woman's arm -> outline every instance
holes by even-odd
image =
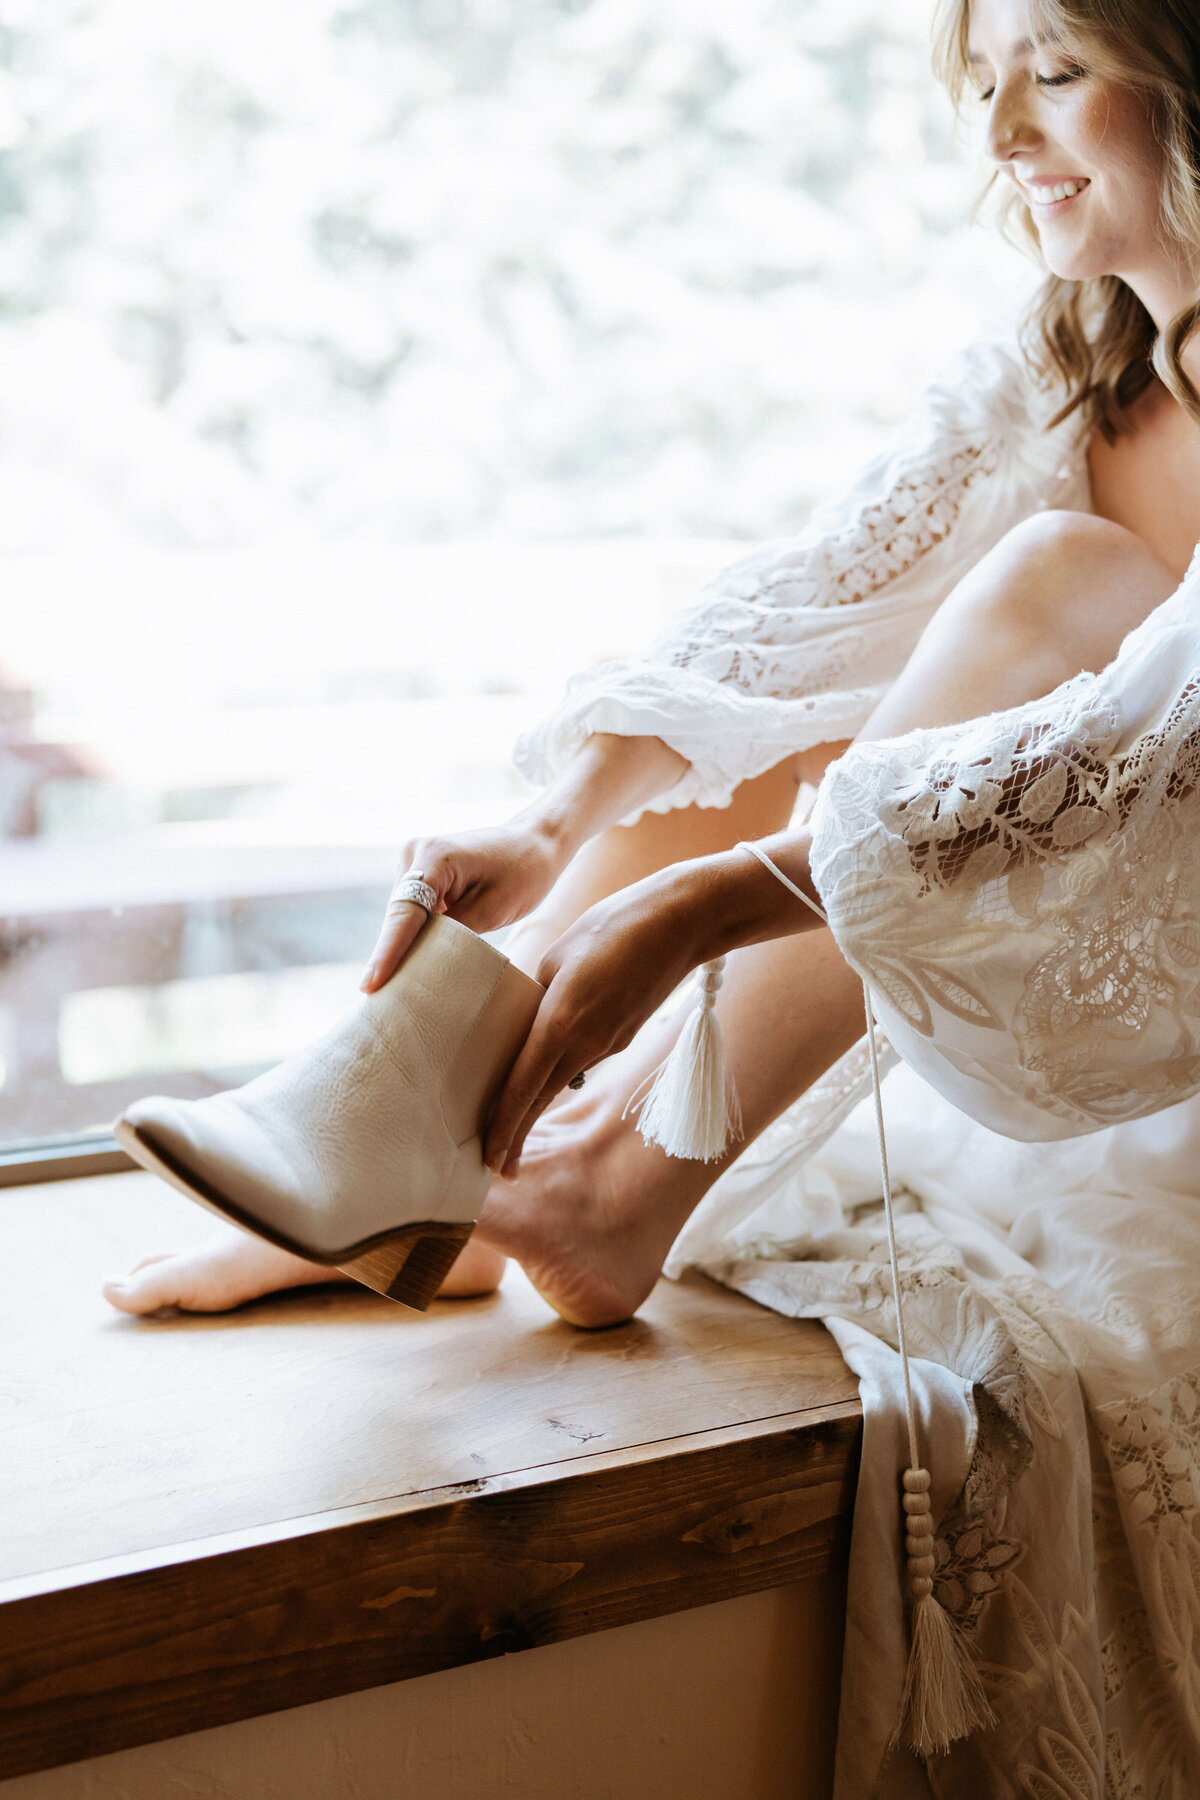
[[[399,875],[418,868],[439,895],[438,910],[479,932],[497,929],[525,917],[544,898],[564,868],[586,841],[669,788],[687,771],[686,761],[656,738],[597,733],[586,739],[552,785],[505,825],[444,837],[415,838],[402,846]],[[426,915],[421,906],[392,896],[362,984],[367,993],[387,983],[424,924]]]
[[[762,545],[725,570],[639,655],[575,675],[558,710],[516,745],[517,766],[535,784],[551,781],[592,731],[660,739],[688,764],[665,805],[723,807],[743,783],[802,751],[855,737],[896,678],[925,626],[955,583],[1011,526],[1046,505],[1075,505],[1059,475],[1069,465],[1085,480],[1086,470],[1065,432],[1042,430],[1047,410],[1014,346],[981,342],[962,354],[925,392],[888,447],[845,490],[819,508],[799,536]]]
[[[525,818],[554,845],[564,866],[591,837],[674,786],[687,771],[686,760],[657,737],[629,737],[608,733],[597,733],[586,738],[560,777],[517,818]]]
[[[439,892],[439,909],[477,930],[492,930],[528,916],[584,842],[643,809],[724,808],[742,785],[807,750],[848,740],[859,730],[900,670],[928,619],[958,577],[1009,525],[1044,504],[1067,452],[1054,433],[1042,432],[1039,405],[1019,352],[984,342],[962,354],[926,392],[892,443],[841,495],[820,509],[798,539],[763,546],[723,573],[640,657],[579,674],[556,713],[518,741],[514,760],[525,775],[548,790],[506,826],[450,839],[417,839],[404,846],[403,866],[420,868]],[[370,990],[385,983],[421,927],[421,914],[410,902],[391,904],[363,986]]]
[[[485,1145],[485,1158],[493,1171],[513,1176],[527,1132],[559,1091],[577,1074],[624,1048],[693,968],[738,948],[811,929],[820,921],[749,853],[735,849],[669,866],[592,906],[550,947],[536,973],[547,990],[529,1036],[499,1098]],[[806,826],[760,840],[777,865],[819,906],[809,871],[810,832]]]

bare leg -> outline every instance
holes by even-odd
[[[878,737],[979,716],[1038,697],[1084,669],[1100,669],[1113,659],[1123,638],[1176,588],[1175,576],[1131,533],[1089,515],[1047,514],[1011,532],[950,595],[863,735]],[[494,1183],[480,1227],[486,1238],[518,1256],[547,1297],[578,1324],[604,1324],[630,1314],[650,1290],[670,1243],[724,1166],[676,1161],[644,1145],[620,1115],[625,1099],[662,1055],[672,1032],[646,1035],[589,1080],[589,1097],[547,1116],[537,1141],[531,1133],[516,1183]],[[861,1035],[861,987],[826,932],[813,932],[740,951],[730,958],[721,1000],[727,1047],[742,1101],[749,1142]]]
[[[727,809],[688,807],[662,815],[646,814],[635,826],[611,828],[586,845],[540,908],[511,933],[505,949],[517,964],[532,973],[547,946],[593,902],[669,863],[727,848],[740,838],[766,835],[787,825],[801,779],[818,780],[826,758],[794,758],[742,786]],[[125,1276],[106,1282],[103,1292],[114,1308],[143,1315],[171,1307],[200,1312],[224,1311],[279,1289],[349,1280],[337,1271],[294,1255],[234,1227],[215,1227],[211,1241],[187,1253],[149,1255]],[[477,1231],[458,1258],[441,1291],[442,1297],[466,1297],[492,1291],[501,1279],[506,1259],[504,1251]]]
[[[1048,513],[1011,532],[952,593],[864,734],[877,737],[980,715],[1036,697],[1077,672],[1110,662],[1123,636],[1174,589],[1175,579],[1130,533],[1089,516]],[[669,1022],[593,1073],[583,1094],[565,1096],[530,1135],[516,1182],[494,1182],[473,1245],[517,1256],[552,1303],[579,1324],[600,1325],[628,1316],[649,1293],[670,1243],[724,1166],[681,1162],[645,1145],[621,1112],[629,1095],[663,1054],[678,1024]],[[858,1038],[862,990],[824,931],[739,951],[729,960],[721,1013],[750,1141]],[[601,895],[665,863],[781,828],[800,768],[789,765],[761,781],[779,783],[778,802],[749,811],[648,816],[630,831],[615,830],[594,841],[523,931],[521,955],[527,968],[568,921]]]
[[[1092,515],[1047,511],[1011,530],[961,581],[931,621],[907,665],[860,735],[878,740],[920,727],[955,723],[1018,705],[1047,693],[1084,670],[1096,671],[1112,663],[1125,636],[1178,587],[1176,576],[1132,532]]]

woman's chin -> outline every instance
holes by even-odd
[[[1039,236],[1042,259],[1049,273],[1065,281],[1081,281],[1116,273],[1109,258],[1083,245],[1069,241],[1065,232],[1059,232],[1052,228],[1042,230]]]

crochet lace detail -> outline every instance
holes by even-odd
[[[1177,692],[1160,721],[1128,741],[1118,664],[1101,676],[1081,676],[1040,702],[958,727],[857,747],[828,775],[817,811],[814,868],[840,944],[916,1037],[966,1050],[969,1035],[987,1033],[982,1056],[1009,1062],[1009,1086],[1078,1131],[1142,1115],[1200,1089],[1200,677],[1188,678],[1183,663]]]
[[[575,675],[557,712],[516,745],[517,766],[533,781],[550,780],[591,731],[662,737],[691,767],[670,794],[653,803],[659,810],[690,803],[724,805],[740,782],[813,745],[848,738],[859,729],[899,672],[927,622],[952,586],[1011,526],[1043,505],[1059,503],[1063,477],[1080,474],[1079,448],[1063,432],[1045,433],[1023,364],[1010,348],[974,345],[930,388],[894,441],[844,492],[816,511],[801,535],[757,547],[711,582],[643,654]]]
[[[820,607],[858,605],[912,569],[919,559],[947,538],[973,485],[994,472],[1000,459],[996,444],[983,440],[946,452],[938,463],[923,463],[897,473],[888,493],[864,506],[850,522],[824,533],[806,561],[804,603]],[[789,582],[789,597],[794,603],[802,598],[795,582]],[[825,516],[818,512],[811,529],[819,532]]]

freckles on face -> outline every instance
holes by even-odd
[[[1088,42],[1067,43],[1047,35],[1030,0],[970,0],[970,52],[981,99],[987,108],[987,151],[1028,205],[1048,267],[1066,280],[1141,270],[1162,257],[1161,196],[1162,151],[1155,137],[1148,100],[1125,79],[1096,70]]]
[[[1134,272],[1161,254],[1160,220],[1162,156],[1144,97],[1120,84],[1087,75],[1061,96],[1046,103],[1044,156],[1057,169],[1086,176],[1090,184],[1079,205],[1066,210],[1032,208],[1047,263],[1054,272],[1067,279]]]

